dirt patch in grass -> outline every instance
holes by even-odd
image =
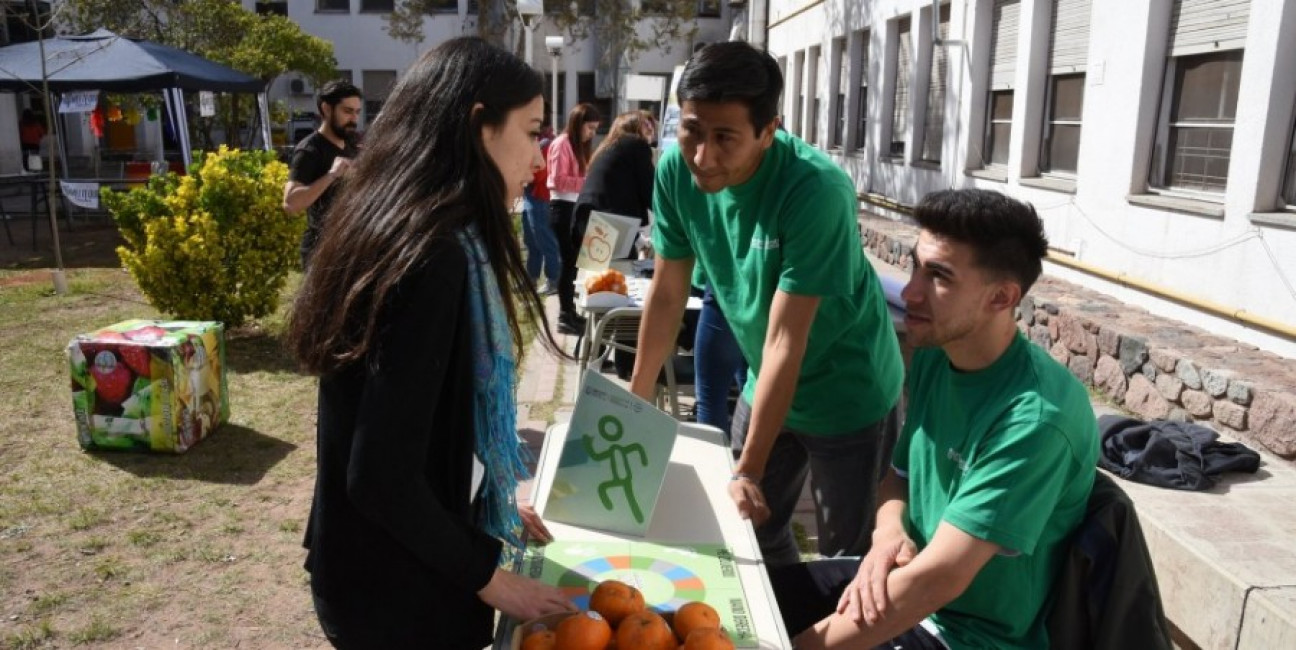
[[[226,347],[232,422],[181,456],[86,452],[77,447],[64,347],[74,335],[129,318],[156,317],[111,253],[115,232],[78,223],[64,249],[70,292],[55,297],[48,272],[23,265],[31,243],[7,247],[1,261],[0,288],[0,438],[0,649],[61,647],[184,648],[327,648],[312,613],[300,541],[313,487],[314,459],[315,380],[297,373],[278,340],[282,316],[230,334]]]

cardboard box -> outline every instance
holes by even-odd
[[[68,345],[74,408],[80,445],[86,449],[148,450],[183,453],[230,418],[225,363],[224,326],[218,322],[130,320],[75,337]]]

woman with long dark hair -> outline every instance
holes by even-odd
[[[345,187],[334,203],[292,312],[288,334],[291,350],[309,372],[320,375],[316,486],[305,542],[315,608],[328,639],[339,648],[481,648],[490,643],[495,609],[522,620],[572,608],[559,590],[498,568],[503,541],[519,546],[521,529],[543,541],[550,535],[534,512],[514,503],[515,485],[526,473],[516,432],[513,381],[523,345],[520,310],[539,322],[545,346],[557,352],[538,294],[526,273],[507,208],[543,162],[537,142],[542,119],[542,77],[514,57],[473,37],[448,41],[420,58],[401,79],[372,127]]]
[[[548,183],[551,195],[550,212],[555,234],[558,240],[562,268],[558,288],[560,308],[559,328],[563,333],[577,334],[583,331],[584,321],[575,311],[575,297],[576,261],[583,233],[574,230],[574,209],[584,183],[591,156],[592,141],[601,119],[598,109],[587,103],[580,103],[569,112],[564,130],[549,146],[547,155]]]

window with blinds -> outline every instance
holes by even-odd
[[[1045,121],[1041,146],[1040,171],[1073,175],[1077,171],[1081,121],[1090,30],[1091,0],[1053,0],[1050,28],[1049,63],[1049,78],[1047,87]]]
[[[1293,126],[1292,135],[1289,146],[1289,152],[1286,161],[1282,200],[1285,205],[1289,206],[1296,206],[1296,126]]]
[[[856,105],[856,128],[854,146],[855,150],[864,150],[867,139],[868,109],[868,65],[869,31],[860,31],[856,40],[853,75],[858,79],[858,91],[859,95]]]
[[[1017,46],[1020,18],[1020,0],[994,0],[992,16],[990,85],[985,133],[984,165],[1005,165],[1008,161],[1011,142],[1011,120],[1014,101],[1013,88],[1015,82],[1017,58]]]
[[[386,100],[397,79],[397,72],[392,70],[364,70],[362,74],[362,90],[364,94],[364,104],[366,125],[371,125],[381,111]]]
[[[1250,4],[1249,0],[1174,0],[1170,18],[1169,47],[1150,183],[1156,187],[1217,195],[1222,195],[1226,189]]]
[[[945,105],[947,70],[947,51],[944,45],[932,43],[932,51],[923,139],[922,156],[923,161],[939,163],[941,159],[945,118]],[[939,40],[943,42],[948,39],[950,12],[950,8],[948,4],[941,6],[939,13],[938,34]]]
[[[806,120],[806,130],[802,135],[803,139],[808,143],[813,145],[818,144],[817,119],[820,111],[820,102],[818,90],[818,77],[820,58],[820,49],[817,45],[810,48],[806,67],[804,89],[811,99],[808,108],[809,114]]]
[[[802,83],[806,54],[803,50],[794,54],[792,87],[796,89],[792,108],[791,133],[802,134],[802,114],[804,103],[804,96]]]
[[[911,28],[911,18],[905,17],[898,20],[898,31],[896,60],[892,125],[888,155],[899,157],[904,157],[906,150],[906,140],[909,126],[910,106],[910,90],[912,71]]]
[[[829,146],[833,148],[843,148],[847,122],[847,92],[850,86],[849,81],[849,67],[845,58],[846,38],[834,38],[831,47],[830,78],[832,65],[837,69],[835,92],[833,94],[832,132],[830,137]]]

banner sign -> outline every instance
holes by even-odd
[[[98,90],[91,90],[89,91],[77,91],[64,93],[61,97],[59,109],[59,113],[84,113],[93,111],[98,102]]]
[[[200,91],[199,96],[200,117],[211,117],[215,115],[215,102],[214,93],[209,91]]]
[[[74,182],[60,181],[61,191],[70,202],[79,207],[89,209],[99,209],[99,184],[91,182]]]

